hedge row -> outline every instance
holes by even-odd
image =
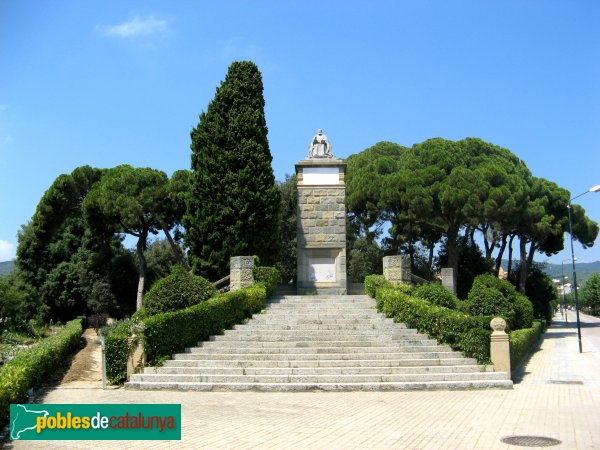
[[[514,331],[509,333],[510,353],[511,366],[512,370],[515,370],[529,353],[533,347],[538,341],[542,333],[543,329],[542,321],[538,320],[534,320],[533,327]]]
[[[69,355],[79,347],[82,333],[82,319],[78,318],[69,322],[56,334],[42,340],[33,347],[18,353],[14,360],[5,365],[0,372],[0,422],[7,420],[11,403],[19,403],[26,400],[28,389],[38,387],[52,373],[61,367]]]
[[[195,346],[200,341],[206,340],[212,335],[216,335],[260,311],[266,306],[267,294],[267,285],[263,283],[258,283],[250,287],[235,291],[221,294],[200,304],[182,310],[155,315],[144,320],[143,334],[144,348],[148,361],[152,363],[165,357],[169,357],[175,352],[181,351],[186,347]]]
[[[130,324],[130,320],[123,320],[111,326],[104,328],[102,332],[104,336],[105,342],[106,374],[108,382],[112,384],[118,384],[124,382],[127,377],[127,360],[129,351],[128,340]]]
[[[475,358],[480,364],[488,364],[490,360],[489,347],[491,331],[489,324],[492,318],[491,316],[472,316],[440,306],[433,305],[423,299],[410,296],[395,287],[389,287],[383,286],[376,290],[376,297],[378,308],[388,317],[392,317],[397,322],[402,322],[408,326],[428,335],[441,343],[446,343],[456,350],[462,351],[465,356]]]

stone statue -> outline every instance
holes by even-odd
[[[332,153],[333,146],[328,140],[327,136],[323,134],[323,130],[319,129],[309,145],[309,149],[308,158],[336,158]]]

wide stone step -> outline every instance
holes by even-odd
[[[324,375],[390,375],[394,374],[453,373],[458,373],[481,372],[485,371],[485,366],[472,365],[468,366],[464,365],[448,366],[439,366],[404,367],[398,366],[344,367],[289,368],[257,367],[258,368],[250,367],[241,368],[235,367],[170,367],[144,368],[144,374],[162,374],[203,375]]]
[[[351,320],[360,319],[379,320],[385,317],[374,311],[355,313],[325,312],[321,312],[321,311],[309,313],[292,310],[288,312],[284,311],[274,312],[266,310],[267,312],[255,314],[251,320],[255,320],[259,321],[264,320],[274,321],[283,320],[291,320],[295,321],[310,320]]]
[[[326,336],[314,337],[322,340],[305,339],[307,340],[289,339],[273,339],[265,337],[261,338],[253,336],[252,338],[246,339],[219,339],[214,341],[202,342],[197,346],[186,350],[189,351],[206,349],[225,348],[306,348],[339,347],[393,347],[397,349],[409,346],[416,347],[421,347],[425,346],[432,347],[437,346],[436,340],[411,338],[401,339],[380,338],[374,339],[367,339],[354,336],[343,336],[346,340],[339,340],[343,337],[335,336],[329,338]]]
[[[273,341],[277,342],[290,341],[306,342],[319,341],[334,341],[344,340],[363,341],[370,340],[379,342],[397,340],[419,340],[428,339],[424,336],[398,333],[392,334],[378,334],[377,331],[354,331],[350,332],[344,331],[328,330],[327,332],[317,331],[313,333],[305,332],[299,332],[295,330],[280,330],[275,332],[261,331],[242,333],[228,333],[223,335],[211,336],[209,341],[244,341],[248,342],[259,341]]]
[[[247,390],[268,392],[305,391],[334,391],[338,392],[351,391],[387,391],[438,390],[463,390],[486,389],[512,389],[512,380],[471,380],[469,381],[452,381],[384,383],[195,383],[173,382],[132,382],[126,383],[126,389],[151,390],[173,390],[196,391],[247,391]]]
[[[345,360],[386,359],[420,359],[459,358],[464,356],[448,351],[411,352],[397,349],[373,348],[366,347],[362,348],[354,348],[352,352],[344,348],[333,348],[311,349],[278,349],[278,351],[269,351],[270,349],[216,349],[213,351],[195,352],[176,354],[172,356],[174,360],[245,360],[249,359],[262,360],[296,361],[301,360],[320,360],[341,359]]]
[[[371,322],[363,324],[299,324],[283,323],[277,324],[266,322],[260,323],[251,323],[243,325],[236,325],[232,330],[241,331],[269,331],[273,332],[282,330],[309,331],[326,331],[330,330],[349,331],[359,331],[376,330],[382,333],[390,333],[400,331],[391,324],[378,324]],[[411,329],[407,334],[415,333]]]
[[[132,381],[149,382],[176,382],[209,383],[375,383],[408,382],[459,381],[484,380],[505,380],[505,374],[496,372],[477,372],[475,373],[437,373],[415,374],[374,374],[344,375],[340,374],[332,375],[277,375],[273,374],[265,375],[211,375],[203,374],[199,375],[193,374],[138,374],[132,375]]]
[[[162,367],[176,368],[195,367],[224,367],[247,368],[295,368],[336,367],[408,367],[431,366],[438,366],[442,365],[447,366],[477,366],[476,360],[471,358],[452,358],[450,354],[443,354],[450,357],[445,358],[417,358],[411,359],[407,358],[399,359],[353,359],[275,360],[235,359],[224,359],[218,360],[210,359],[191,359],[193,360],[179,359],[166,361]]]
[[[247,343],[231,346],[195,347],[186,349],[186,353],[193,354],[216,354],[221,353],[246,354],[250,353],[259,354],[300,354],[347,353],[349,354],[358,353],[452,353],[452,350],[448,347],[433,345],[419,345],[401,346],[385,345],[385,342],[373,342],[367,341],[363,342],[351,341],[329,342],[326,341],[314,346],[299,342],[295,346],[286,347],[282,346],[277,342],[267,346],[255,345],[252,346]]]

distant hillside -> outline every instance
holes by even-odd
[[[13,271],[15,267],[14,261],[7,261],[5,262],[0,262],[0,276],[7,274]]]
[[[578,286],[581,286],[593,273],[600,273],[600,261],[588,263],[576,263],[576,269]],[[561,274],[561,264],[542,263],[546,266],[544,272],[552,279],[556,279],[560,280]],[[564,275],[567,277],[566,282],[570,281],[572,277],[572,267],[570,261],[564,263]],[[507,271],[508,260],[502,260],[502,268]],[[518,261],[513,261],[513,269],[518,263]]]
[[[587,263],[576,263],[576,269],[578,286],[582,285],[593,273],[600,273],[600,260],[595,262]],[[561,275],[561,264],[551,264],[547,263],[546,265],[545,272],[548,276],[554,279],[560,279]],[[568,277],[569,281],[572,277],[572,266],[570,261],[564,264],[564,275]]]

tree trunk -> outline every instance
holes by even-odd
[[[512,271],[513,253],[513,248],[512,246],[515,235],[516,234],[512,234],[510,237],[508,247],[509,245],[509,254],[507,272],[507,277],[510,277]]]
[[[459,253],[459,249],[457,241],[458,234],[458,230],[450,228],[447,233],[447,241],[446,246],[448,254],[448,267],[454,269],[454,276],[457,277],[458,275]]]
[[[527,258],[527,271],[528,273],[531,269],[533,262],[535,252],[537,249],[537,245],[533,242],[531,242],[530,249]]]
[[[139,262],[139,277],[137,294],[136,301],[136,310],[139,310],[142,306],[142,302],[144,290],[146,274],[147,270],[147,264],[144,253],[146,247],[148,232],[147,228],[140,233],[138,240],[136,249]]]
[[[485,252],[485,256],[486,260],[492,259],[492,255],[494,246],[494,242],[488,242],[487,233],[489,229],[490,231],[490,226],[486,224],[481,230],[483,234],[483,238]],[[498,269],[496,269],[496,272],[498,272]]]
[[[527,246],[526,248],[527,241],[525,235],[519,235],[520,243],[520,263],[519,286],[519,292],[525,295],[526,289],[525,290],[527,275]]]
[[[190,267],[183,257],[183,252],[177,243],[173,239],[167,226],[160,216],[156,215],[156,217],[170,245],[175,257],[179,263],[185,267],[188,271],[192,271]]]
[[[432,242],[433,243],[429,243],[428,248],[429,252],[428,259],[428,271],[431,275],[432,271],[432,269],[434,254],[435,244]]]
[[[499,252],[496,258],[495,267],[495,271],[496,275],[498,275],[502,262],[503,253],[504,253],[507,243],[507,235],[503,232],[501,244],[499,250]]]

